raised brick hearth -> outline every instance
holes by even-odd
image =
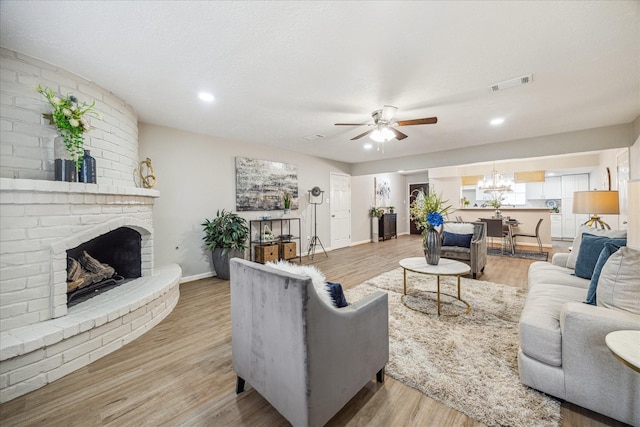
[[[152,209],[158,191],[131,187],[119,187],[91,184],[0,178],[0,214],[2,218],[0,244],[0,401],[5,402],[51,382],[117,349],[141,335],[159,322],[171,312],[178,300],[181,271],[176,264],[154,270]],[[142,276],[67,309],[66,282],[67,250],[121,227],[131,228],[141,234]]]

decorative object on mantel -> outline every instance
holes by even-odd
[[[249,236],[249,231],[246,220],[237,214],[230,212],[223,211],[217,211],[216,216],[213,220],[206,219],[202,224],[205,235],[203,239],[208,249],[212,250],[212,259],[217,278],[225,280],[229,280],[230,274],[229,259],[235,257],[244,258],[244,251],[247,247],[247,240]]]
[[[85,183],[97,183],[96,170],[96,160],[90,154],[90,150],[84,150],[84,154],[82,158],[82,161],[79,173],[79,181]]]
[[[451,206],[446,204],[449,200],[442,200],[442,196],[430,191],[428,195],[421,189],[414,191],[415,197],[414,201],[410,204],[410,216],[411,220],[415,221],[416,227],[423,230],[422,234],[423,238],[423,247],[427,263],[431,265],[437,265],[440,257],[441,243],[441,239],[440,234],[436,228],[441,226],[444,221],[443,216],[448,214]]]
[[[151,159],[147,157],[146,160],[140,162],[137,169],[138,174],[140,178],[140,181],[143,187],[149,189],[154,187],[157,182],[157,180],[154,174],[154,170],[151,163]],[[146,167],[146,171],[143,171],[144,167]]]
[[[70,158],[56,157],[55,162],[56,171],[55,174],[56,180],[68,180],[75,181],[78,179],[67,179],[71,174],[67,171],[69,164],[64,160],[71,160],[79,171],[81,167],[84,154],[84,134],[92,129],[87,115],[90,114],[99,118],[99,114],[94,110],[95,100],[89,105],[85,102],[79,103],[77,98],[73,95],[69,95],[65,98],[57,96],[52,89],[38,85],[37,91],[47,99],[53,109],[50,114],[43,114],[43,117],[49,120],[50,124],[56,127],[64,143],[64,147],[68,153]],[[63,155],[60,149],[54,148],[54,155]],[[63,160],[59,162],[56,160]]]
[[[66,150],[64,139],[59,136],[54,139],[54,181],[74,182],[78,181],[78,176],[76,162],[72,159],[70,153]]]

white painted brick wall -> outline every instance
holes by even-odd
[[[81,101],[89,103],[96,100],[96,109],[102,118],[90,118],[94,129],[85,134],[85,146],[96,160],[98,184],[135,187],[133,172],[138,164],[138,131],[137,116],[130,106],[109,91],[65,70],[0,46],[0,176],[6,178],[54,180],[53,153],[53,140],[57,135],[56,128],[41,116],[51,111],[48,101],[34,89],[39,84],[49,87],[62,97],[73,93]]]

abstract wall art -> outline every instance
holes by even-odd
[[[283,197],[286,191],[291,195],[291,209],[298,209],[298,169],[297,165],[278,162],[240,157],[236,157],[236,211],[257,211],[280,210],[284,209]]]

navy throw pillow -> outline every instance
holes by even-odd
[[[330,294],[335,306],[338,308],[342,308],[348,306],[348,303],[344,294],[341,284],[337,283],[330,282],[326,282]]]
[[[594,269],[589,286],[587,295],[585,303],[593,305],[597,305],[596,302],[596,293],[598,281],[603,267],[611,255],[619,250],[623,246],[613,242],[606,242],[600,254]]]
[[[606,242],[610,242],[622,246],[626,246],[626,239],[620,238],[615,238],[615,239],[603,236],[597,236],[586,233],[583,233],[579,251],[576,262],[575,269],[575,275],[582,278],[591,279],[597,262]]]
[[[444,236],[442,246],[451,246],[464,247],[469,248],[474,234],[458,234],[444,231]]]

